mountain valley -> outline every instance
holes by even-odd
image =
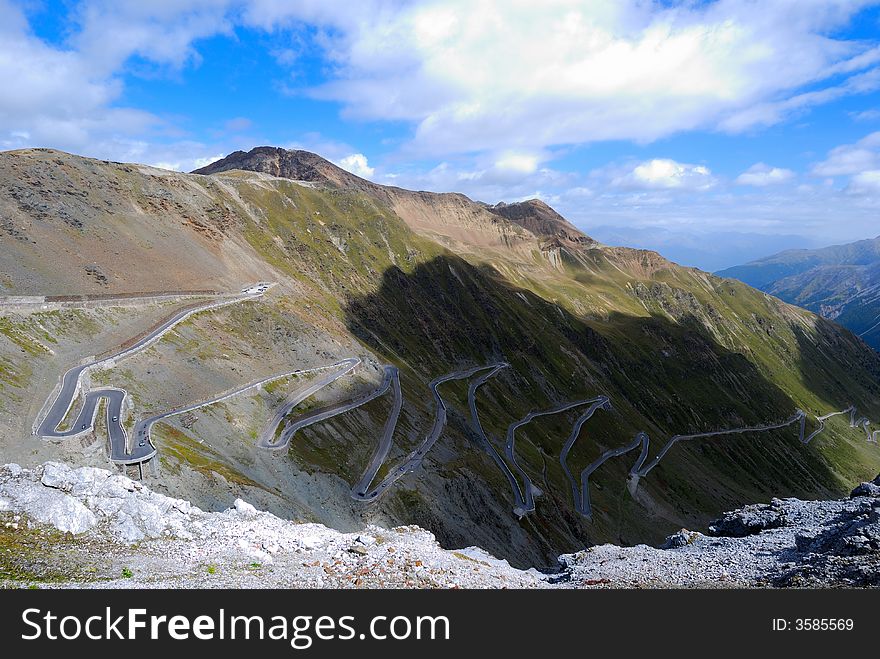
[[[26,466],[57,459],[79,466],[108,467],[104,422],[77,439],[39,440],[32,429],[61,374],[87,357],[110,355],[189,304],[205,304],[261,281],[276,284],[258,296],[189,316],[146,347],[90,375],[85,387],[119,387],[129,394],[120,425],[131,430],[138,419],[208,400],[260,379],[268,384],[156,423],[151,436],[157,453],[143,471],[149,488],[209,510],[226,510],[238,496],[285,519],[320,523],[347,533],[375,525],[417,524],[431,532],[446,549],[476,545],[518,567],[552,567],[559,556],[598,543],[658,542],[680,527],[699,528],[725,510],[776,496],[836,498],[880,472],[880,448],[872,442],[880,415],[880,355],[839,325],[736,281],[675,265],[654,252],[601,245],[539,200],[489,206],[455,193],[416,192],[370,183],[309,152],[262,147],[232,154],[192,174],[84,158],[42,148],[0,154],[0,455]],[[296,404],[284,422],[366,396],[381,386],[388,366],[396,369],[401,397],[386,393],[299,430],[283,451],[258,447],[269,419],[315,377],[305,372],[347,360],[358,359],[358,367]],[[610,403],[585,421],[566,458],[574,475],[644,433],[651,439],[632,454],[610,458],[589,474],[590,517],[580,513],[560,455],[585,406],[537,418],[516,429],[515,464],[504,450],[509,426],[535,413],[602,396]],[[418,453],[444,406],[445,426],[418,461],[372,502],[352,499],[350,491],[389,433],[393,440],[375,475],[377,483]],[[675,443],[647,475],[631,478],[638,450],[650,461],[673,438],[779,425],[801,411],[807,443],[800,442],[796,424],[758,432],[730,433]],[[534,512],[516,511],[515,483],[533,482]],[[458,372],[473,373],[432,390],[432,380]]]

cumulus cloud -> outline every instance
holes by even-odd
[[[427,170],[414,167],[404,167],[395,171],[377,171],[376,181],[413,189],[446,192],[452,191],[461,192],[475,199],[493,203],[500,201],[512,202],[535,197],[543,199],[549,203],[563,194],[571,193],[572,197],[586,198],[592,192],[585,187],[573,186],[578,177],[575,173],[560,171],[541,165],[542,155],[504,152],[450,162],[445,160]]]
[[[770,166],[763,163],[757,163],[741,174],[737,177],[736,182],[742,185],[749,185],[759,187],[784,183],[794,178],[795,174],[792,170]]]
[[[262,2],[260,16],[266,25],[286,18],[318,21],[334,29],[324,43],[338,69],[335,79],[311,91],[317,97],[343,102],[349,115],[367,119],[409,120],[417,125],[411,148],[418,153],[437,154],[516,147],[540,148],[552,145],[614,139],[649,141],[685,130],[715,127],[734,132],[776,123],[810,107],[848,95],[872,91],[880,87],[880,49],[868,41],[847,41],[828,37],[867,3],[839,0],[811,4],[808,11],[798,11],[792,2],[760,3],[738,0],[664,6],[633,0],[551,0],[539,3],[470,2],[466,0],[430,1],[390,8],[391,4],[378,2],[370,9],[337,16],[332,2],[323,11],[292,9],[284,3]]]
[[[825,160],[818,163],[813,167],[813,173],[819,176],[836,176],[857,174],[867,170],[880,169],[880,131],[868,135],[854,144],[842,145],[831,150]]]
[[[848,192],[860,195],[880,195],[880,169],[869,170],[858,173],[851,178],[846,190]]]
[[[375,169],[369,166],[367,157],[360,153],[353,153],[339,160],[336,164],[348,171],[363,178],[369,178],[373,176]]]
[[[678,162],[670,159],[652,159],[639,164],[622,176],[618,176],[611,181],[613,186],[633,189],[700,190],[707,190],[715,185],[716,180],[709,169],[705,166]]]
[[[175,70],[200,63],[199,41],[219,34],[232,36],[239,26],[278,33],[302,50],[304,41],[322,55],[329,80],[298,92],[343,103],[344,115],[369,120],[405,120],[413,126],[412,140],[404,147],[411,154],[440,157],[463,153],[534,152],[556,145],[622,139],[646,142],[687,130],[713,128],[736,131],[772,124],[820,103],[880,87],[880,47],[870,41],[829,37],[852,18],[869,0],[827,0],[800,12],[793,2],[756,3],[750,0],[728,0],[670,5],[639,0],[549,0],[539,3],[455,0],[366,0],[356,3],[339,0],[195,0],[185,3],[168,0],[84,0],[73,9],[70,37],[64,47],[52,47],[31,34],[22,13],[7,0],[0,0],[0,75],[21,84],[21,89],[0,99],[0,141],[16,143],[12,133],[30,133],[30,140],[76,147],[117,135],[145,137],[162,122],[152,114],[118,106],[122,88],[119,75],[134,60],[141,66]],[[509,166],[539,169],[524,156],[511,156]],[[295,67],[298,57],[283,59]]]
[[[207,166],[212,163],[217,161],[223,158],[227,154],[217,154],[215,155],[195,158],[192,163],[192,167],[188,171],[195,169],[199,169]]]
[[[158,118],[146,112],[114,105],[123,90],[117,80],[95,73],[89,62],[75,52],[50,47],[30,33],[28,24],[21,10],[8,2],[0,0],[0,79],[6,81],[7,89],[0,97],[0,144],[7,148],[44,144],[61,148],[78,149],[92,141],[95,135],[140,134],[147,132],[159,122]]]

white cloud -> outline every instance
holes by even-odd
[[[196,40],[218,34],[231,34],[233,25],[229,11],[238,3],[233,0],[190,0],[183,2],[172,0],[84,0],[73,12],[78,28],[69,39],[79,55],[84,58],[95,71],[110,75],[117,72],[133,54],[154,65],[179,68],[189,63],[201,61],[201,57],[193,45]]]
[[[360,153],[353,153],[339,160],[337,164],[344,169],[354,174],[363,178],[371,178],[374,174],[374,168],[369,166],[366,156]]]
[[[216,155],[197,158],[193,160],[190,170],[199,169],[207,166],[212,163],[217,161],[225,157],[225,154],[216,154]]]
[[[146,163],[150,165],[150,166],[162,169],[174,171],[181,171],[181,164],[176,162],[177,163],[161,162],[155,162],[153,163]]]
[[[880,120],[880,109],[870,109],[862,111],[850,112],[849,115],[853,120],[863,122],[870,122]]]
[[[6,81],[7,88],[0,96],[0,140],[5,147],[12,148],[35,145],[47,145],[76,150],[94,141],[95,135],[136,134],[147,132],[160,122],[157,118],[146,112],[114,105],[121,92],[121,86],[115,79],[96,74],[88,62],[75,52],[50,47],[30,33],[27,22],[20,9],[4,0],[0,0],[0,79]]]
[[[866,170],[880,169],[880,131],[868,135],[854,144],[838,146],[830,151],[827,158],[813,167],[812,172],[819,176],[835,176],[856,174]]]
[[[860,195],[880,195],[880,169],[863,171],[857,174],[852,177],[845,191]]]
[[[534,154],[501,152],[472,158],[444,161],[427,170],[411,167],[405,167],[396,171],[379,170],[374,180],[411,189],[445,192],[454,191],[463,193],[475,199],[493,203],[500,201],[510,202],[533,197],[548,199],[555,198],[560,191],[568,190],[578,175],[540,166],[543,155]],[[572,194],[582,198],[590,195],[588,188],[580,187]]]
[[[447,157],[464,153],[536,153],[554,145],[622,139],[646,142],[687,130],[714,128],[737,131],[774,123],[819,103],[876,89],[880,83],[880,49],[870,40],[848,41],[828,36],[847,23],[868,0],[827,0],[802,9],[791,2],[756,3],[751,0],[719,0],[709,3],[687,2],[673,6],[641,0],[549,0],[539,3],[455,0],[365,0],[356,4],[340,0],[194,0],[183,4],[174,0],[86,0],[74,6],[67,44],[51,47],[32,34],[21,11],[7,0],[0,0],[0,76],[16,82],[16,93],[0,97],[0,141],[5,146],[26,142],[50,144],[82,151],[99,142],[117,144],[110,156],[125,152],[125,141],[157,139],[154,132],[168,129],[167,120],[119,104],[123,90],[119,75],[128,69],[176,69],[200,63],[199,41],[219,34],[232,36],[239,25],[272,32],[297,53],[318,48],[331,80],[304,92],[343,103],[346,116],[411,122],[414,127],[409,153]],[[495,169],[539,170],[541,160],[519,155],[495,162]],[[234,119],[226,130],[244,130],[246,120]],[[299,57],[283,59],[296,68]]]
[[[763,163],[757,163],[741,174],[737,177],[736,182],[742,185],[749,185],[759,187],[784,183],[794,178],[795,174],[793,170],[769,166]]]
[[[846,41],[829,37],[867,3],[838,0],[811,4],[807,10],[788,2],[761,3],[739,0],[680,4],[670,8],[638,0],[549,0],[539,3],[471,2],[467,0],[431,0],[411,5],[375,4],[372,9],[337,15],[334,2],[322,11],[293,9],[286,3],[261,2],[261,21],[314,20],[332,28],[332,34],[321,41],[336,66],[336,79],[311,91],[315,96],[344,102],[347,114],[365,119],[408,120],[417,125],[411,148],[416,153],[433,155],[511,148],[542,148],[553,145],[616,139],[649,141],[685,130],[716,127],[735,132],[782,121],[792,114],[846,95],[869,92],[880,87],[880,49],[869,41]]]
[[[716,180],[709,169],[705,166],[682,163],[669,159],[653,159],[639,164],[622,176],[618,176],[612,180],[612,185],[617,187],[635,189],[664,189],[707,190],[715,185]]]
[[[536,154],[512,152],[504,152],[495,160],[495,167],[499,170],[516,172],[524,174],[531,174],[537,170],[540,159]]]

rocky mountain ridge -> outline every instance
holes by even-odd
[[[852,330],[874,348],[880,350],[880,237],[874,239],[814,250],[792,250],[722,271],[718,275],[736,278],[791,303],[807,308]]]

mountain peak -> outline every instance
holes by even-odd
[[[323,157],[309,151],[269,146],[259,146],[247,151],[236,151],[219,160],[192,172],[196,174],[212,174],[233,170],[241,170],[265,173],[273,176],[311,182],[334,187],[341,187],[365,190],[376,185],[339,167]]]
[[[567,220],[560,214],[542,200],[534,198],[527,200],[510,204],[502,202],[486,207],[489,211],[521,226],[539,236],[558,239],[584,246],[595,245],[596,241],[581,231]]]

